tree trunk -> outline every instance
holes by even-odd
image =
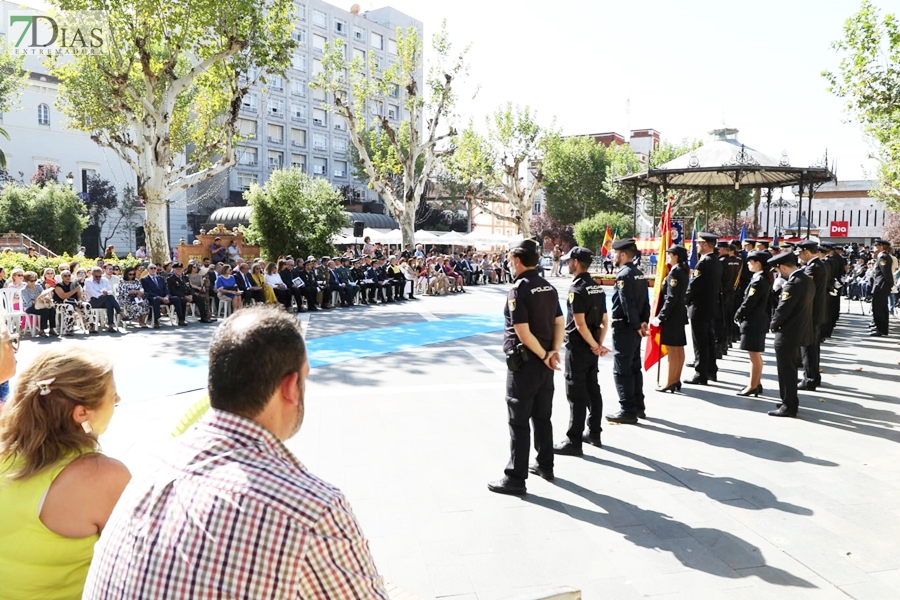
[[[146,211],[144,224],[148,253],[153,263],[160,265],[171,259],[168,238],[167,203],[157,189],[149,186],[144,188],[145,194],[145,205]]]
[[[404,209],[399,216],[398,220],[402,235],[402,248],[405,248],[408,244],[411,248],[415,248],[414,234],[415,230],[416,208],[415,203],[406,202]]]
[[[761,188],[755,188],[753,192],[753,218],[752,222],[753,230],[752,235],[756,235],[759,230],[760,205],[761,199]]]
[[[532,213],[531,206],[526,207],[522,205],[520,212],[520,231],[524,239],[528,239],[532,237],[531,226],[531,219]]]

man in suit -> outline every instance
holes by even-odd
[[[369,292],[369,302],[374,304],[376,300],[375,294],[377,294],[377,299],[383,303],[386,301],[385,294],[385,289],[387,289],[388,299],[393,300],[390,296],[391,292],[390,286],[385,286],[385,278],[381,266],[381,259],[372,260],[366,271],[366,279],[371,280],[371,286]]]
[[[179,298],[181,302],[181,309],[178,313],[179,321],[179,326],[186,326],[186,312],[187,304],[194,301],[193,290],[188,279],[183,272],[183,266],[180,262],[176,262],[173,266],[173,271],[166,279],[167,286],[170,296]],[[201,322],[206,323],[211,322],[208,317],[205,302],[197,302],[196,305],[200,314]]]
[[[145,297],[152,307],[154,318],[154,323],[153,328],[157,330],[160,326],[161,310],[161,304],[174,308],[180,322],[184,322],[184,311],[181,299],[170,294],[165,280],[162,276],[158,274],[158,266],[151,263],[148,267],[148,274],[141,279],[141,283],[145,293]],[[169,315],[171,321],[172,316],[170,308]]]
[[[810,345],[801,347],[800,351],[804,375],[798,383],[798,389],[802,390],[815,391],[821,384],[821,376],[819,371],[820,357],[821,331],[830,318],[828,310],[829,272],[830,268],[819,258],[818,252],[819,246],[818,242],[807,240],[797,244],[798,252],[798,258],[803,267],[804,272],[810,280],[813,295],[812,340]]]
[[[340,299],[340,305],[343,307],[349,306],[351,297],[348,282],[343,279],[338,271],[334,260],[330,260],[326,265],[327,271],[327,278],[328,293],[338,292]]]
[[[700,232],[698,236],[698,254],[703,255],[693,271],[691,280],[688,286],[685,300],[689,308],[689,315],[695,355],[696,374],[688,383],[696,385],[708,385],[708,380],[717,381],[714,323],[715,316],[720,312],[720,293],[722,273],[720,265],[714,253],[717,237],[713,234]]]
[[[263,289],[254,282],[250,274],[250,264],[246,262],[242,262],[235,273],[235,278],[238,288],[242,293],[242,299],[244,304],[248,304],[252,300],[258,303],[265,304],[265,295]]]
[[[771,258],[766,262],[786,280],[780,291],[778,303],[771,320],[770,329],[775,334],[774,341],[780,395],[782,403],[776,410],[767,412],[770,416],[781,417],[796,417],[799,406],[797,390],[797,371],[799,363],[799,348],[810,345],[813,340],[814,288],[808,276],[799,268],[796,255],[791,252],[783,252]]]

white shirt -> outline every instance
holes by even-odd
[[[108,292],[109,296],[113,294],[113,291],[108,280],[101,277],[98,283],[92,276],[85,281],[84,288],[87,300],[98,297],[101,297],[104,290]]]
[[[281,277],[277,272],[273,274],[265,274],[265,282],[273,288],[277,288],[284,285],[284,282]]]

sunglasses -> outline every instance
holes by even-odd
[[[17,352],[19,348],[20,340],[20,336],[17,332],[16,334],[9,334],[4,336],[0,338],[0,342],[5,341],[9,341],[11,345],[13,352]]]
[[[155,267],[153,267],[148,269],[150,271],[155,271],[158,269]]]

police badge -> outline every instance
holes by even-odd
[[[508,307],[510,312],[514,312],[516,307],[516,301],[515,299],[512,299],[508,300]]]
[[[677,287],[678,281],[677,279],[673,278],[672,277],[669,281],[669,285],[672,287]]]
[[[574,297],[575,296],[574,292],[570,292],[568,295],[568,303],[571,304],[573,303]]]
[[[781,300],[784,301],[788,300],[790,296],[791,295],[787,292],[783,292],[781,295]]]
[[[623,280],[618,280],[616,283],[616,284],[619,289],[623,289],[625,284],[625,281]]]
[[[751,296],[755,294],[757,290],[756,289],[751,287],[749,290],[749,295]]]
[[[699,269],[695,269],[693,270],[692,271],[692,278],[696,278],[699,277],[700,273]]]

